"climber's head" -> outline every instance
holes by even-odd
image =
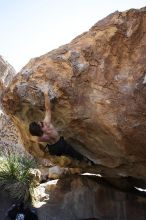
[[[43,128],[43,122],[31,122],[29,125],[29,131],[32,136],[36,136],[41,137],[43,134],[42,126]]]

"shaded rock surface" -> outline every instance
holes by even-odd
[[[7,193],[2,191],[1,189],[0,191],[0,219],[3,220],[8,220],[8,218],[6,218],[6,215],[7,211],[15,201],[12,199],[10,197]]]
[[[38,208],[37,212],[40,220],[48,219],[51,220],[78,220],[91,218],[96,218],[100,220],[145,220],[146,216],[146,199],[129,193],[119,191],[113,188],[108,186],[108,184],[104,183],[99,179],[94,179],[84,176],[73,176],[64,179],[53,181],[40,185],[37,189],[36,195],[40,202],[34,205]]]
[[[47,84],[50,89],[50,97],[57,97],[55,102],[52,101],[52,121],[57,128],[61,135],[79,151],[93,161],[98,165],[102,166],[103,172],[107,168],[106,176],[114,175],[140,177],[146,180],[146,119],[146,36],[145,32],[146,28],[146,7],[139,10],[134,9],[123,12],[116,12],[108,16],[94,25],[88,32],[84,33],[76,38],[70,43],[37,58],[31,59],[29,63],[18,73],[4,93],[2,102],[6,112],[12,117],[13,121],[20,131],[25,148],[31,153],[39,157],[47,157],[63,166],[75,166],[75,162],[65,157],[56,158],[45,154],[42,149],[42,145],[36,143],[35,139],[31,137],[28,131],[28,126],[31,121],[42,120],[44,116],[44,100],[42,92],[37,88],[41,84]],[[95,165],[94,172],[100,172]],[[76,166],[80,167],[79,162]]]

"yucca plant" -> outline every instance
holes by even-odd
[[[4,190],[7,190],[12,198],[16,199],[16,200],[25,202],[30,200],[31,198],[30,192],[31,192],[34,186],[32,177],[30,176],[29,171],[30,168],[34,168],[36,165],[34,159],[28,158],[30,157],[15,155],[10,155],[4,159],[3,160],[0,165],[0,188]]]

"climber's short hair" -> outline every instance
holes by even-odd
[[[43,135],[43,132],[40,125],[36,122],[31,122],[29,125],[29,132],[30,132],[32,136],[39,136],[39,137]]]

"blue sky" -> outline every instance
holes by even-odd
[[[68,43],[75,37],[83,32],[88,30],[92,26],[99,20],[111,13],[117,10],[121,11],[126,10],[132,8],[140,8],[146,6],[146,1],[142,0],[0,0],[0,53],[18,72],[31,58],[39,56],[43,54],[64,44]]]

